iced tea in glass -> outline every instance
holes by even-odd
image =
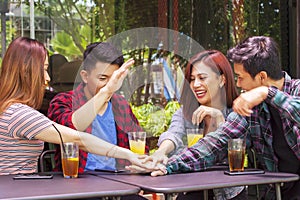
[[[238,171],[242,172],[243,171],[244,171],[245,150],[245,140],[243,139],[237,138],[235,139],[230,139],[228,142],[228,156],[229,168],[231,172]]]
[[[78,144],[69,142],[70,143],[64,143],[64,150],[61,146],[61,154],[62,164],[63,174],[65,178],[77,178],[78,176],[79,157],[79,149]]]

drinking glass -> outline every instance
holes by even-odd
[[[131,151],[138,154],[142,155],[145,154],[146,135],[146,132],[128,132],[128,136],[130,148]]]
[[[62,164],[63,174],[65,178],[77,178],[78,176],[79,155],[79,149],[78,144],[71,142],[67,142],[69,143],[63,143],[64,147],[61,146],[61,154]]]
[[[194,128],[192,129],[188,129],[186,130],[187,136],[188,147],[190,147],[197,143],[199,139],[203,138],[203,129],[201,128]]]
[[[229,166],[230,172],[238,171],[240,172],[244,171],[245,150],[245,140],[243,139],[238,138],[234,139],[229,139],[228,144],[228,156]]]

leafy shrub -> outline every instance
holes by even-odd
[[[163,132],[167,130],[171,122],[172,116],[180,107],[180,104],[176,101],[169,101],[165,107],[166,108],[162,108],[159,106],[155,105],[151,103],[144,104],[140,106],[137,106],[131,105],[133,113],[134,113],[137,118],[139,122],[141,127],[147,132],[147,137],[153,136],[155,137],[159,137]]]

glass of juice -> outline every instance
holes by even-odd
[[[199,140],[199,139],[203,138],[203,129],[201,128],[193,128],[191,129],[186,129],[187,137],[188,147],[190,147],[197,143]]]
[[[140,131],[136,132],[128,132],[128,136],[129,142],[130,150],[135,153],[138,154],[142,155],[145,154],[146,135],[146,132],[143,132]]]
[[[61,144],[61,151],[62,166],[64,178],[77,178],[78,176],[79,157],[79,149],[78,144],[72,142],[68,142],[68,143]],[[62,146],[62,145],[64,145],[64,149]]]

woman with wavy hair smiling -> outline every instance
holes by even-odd
[[[180,101],[182,107],[174,113],[169,129],[160,136],[158,143],[159,148],[154,154],[147,158],[148,160],[152,160],[156,163],[161,163],[166,164],[169,156],[176,154],[185,148],[186,146],[184,138],[186,137],[186,130],[190,128],[204,128],[204,135],[217,129],[220,124],[224,122],[226,117],[231,111],[233,101],[238,95],[237,89],[235,86],[233,70],[225,55],[219,51],[215,50],[206,50],[196,53],[188,62],[185,69],[185,80]],[[210,190],[209,193],[209,199],[234,199],[234,200],[246,198],[246,189],[242,186],[240,187],[234,187]],[[203,195],[201,191],[194,192],[180,193],[177,198],[177,200],[202,199]],[[142,169],[136,168],[131,166],[132,171],[143,171]]]

